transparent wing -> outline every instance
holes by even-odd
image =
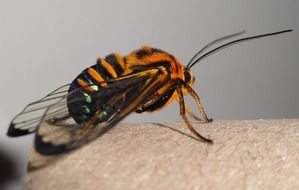
[[[170,77],[166,72],[161,72],[162,69],[148,69],[150,70],[143,71],[110,81],[105,81],[108,85],[104,88],[102,88],[97,92],[91,98],[100,101],[96,112],[90,120],[80,126],[65,121],[63,125],[58,125],[57,123],[43,122],[38,128],[35,140],[35,147],[38,152],[42,154],[48,155],[64,153],[77,148],[93,140],[111,129],[117,123],[129,114],[137,109],[141,105],[154,95],[155,92],[169,81]],[[51,119],[52,118],[64,108],[66,103],[74,103],[77,101],[75,93],[81,93],[77,90],[69,94],[68,96],[72,95],[73,99],[67,99],[66,97],[62,99],[54,105],[48,108],[45,115],[45,121],[49,121],[49,114]],[[101,101],[102,99],[106,101]]]
[[[14,117],[10,124],[7,134],[8,136],[15,137],[32,133],[34,132],[41,121],[45,112],[49,106],[56,104],[58,102],[63,99],[68,92],[69,87],[69,83],[55,90],[47,95],[43,98],[37,101],[31,103],[26,106],[18,115]]]

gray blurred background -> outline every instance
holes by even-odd
[[[252,0],[212,1],[192,0],[188,1],[174,0],[130,0],[124,1],[106,0],[98,1],[56,0],[48,1],[32,0],[22,1],[0,0],[0,84],[2,88],[0,95],[0,147],[1,171],[10,170],[10,175],[14,183],[10,183],[9,188],[14,189],[20,187],[19,183],[25,174],[27,153],[32,143],[32,135],[19,138],[7,138],[5,134],[10,120],[27,104],[43,96],[49,92],[64,84],[69,83],[85,68],[94,64],[98,57],[103,57],[111,52],[118,52],[125,55],[145,44],[165,50],[174,55],[184,64],[201,48],[209,42],[217,38],[243,30],[248,31],[242,37],[292,28],[294,32],[243,43],[224,50],[204,60],[192,69],[197,81],[194,88],[200,96],[208,116],[217,119],[299,118],[299,74],[298,22],[299,16],[299,3],[295,0]],[[151,114],[132,114],[124,121],[129,122],[167,122],[180,120],[178,107],[175,102],[167,108],[159,112]]]

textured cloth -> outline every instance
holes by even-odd
[[[102,189],[114,190],[133,189],[157,189],[161,190],[184,189],[202,190],[207,189],[278,189],[299,189],[299,120],[291,119],[286,120],[216,121],[209,123],[193,123],[196,130],[201,134],[214,140],[214,145],[209,145],[198,141],[191,133],[183,122],[158,124],[142,123],[135,124],[125,123],[120,124],[91,143],[77,150],[59,157],[43,157],[33,151],[30,156],[29,163],[29,169],[24,189],[40,190],[79,189],[85,190]]]

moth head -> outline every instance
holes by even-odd
[[[191,86],[194,84],[195,80],[195,78],[192,73],[191,70],[184,69],[184,79],[183,79],[185,83]]]

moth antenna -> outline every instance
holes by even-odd
[[[249,37],[239,39],[231,41],[215,48],[209,51],[201,56],[191,63],[187,65],[187,69],[190,70],[190,68],[196,64],[196,63],[209,56],[215,53],[228,47],[239,43],[242,42],[264,37],[276,35],[292,31],[292,29],[287,29],[289,30],[284,30],[276,32],[263,34]]]
[[[189,65],[192,64],[192,63],[194,59],[208,48],[213,45],[217,43],[233,37],[243,34],[247,31],[243,30],[240,32],[239,32],[225,36],[224,36],[212,41],[206,45],[193,56],[190,60],[187,65],[187,68],[189,68]]]

